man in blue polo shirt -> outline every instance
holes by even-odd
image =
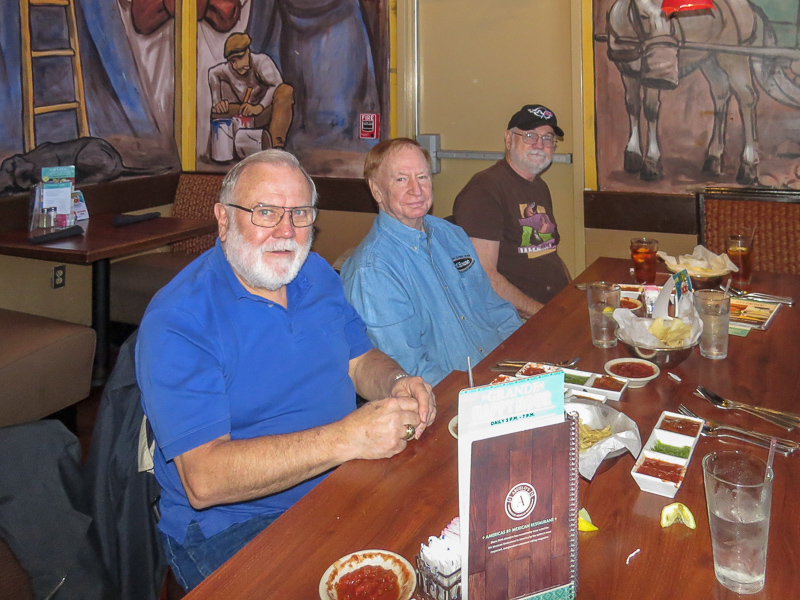
[[[387,458],[401,451],[434,420],[436,409],[431,387],[420,378],[407,375],[394,361],[371,345],[360,317],[345,298],[338,276],[320,256],[309,252],[316,213],[315,185],[293,156],[277,149],[249,156],[227,174],[215,213],[220,234],[215,247],[196,259],[155,297],[142,320],[136,350],[136,367],[143,405],[156,437],[155,472],[162,489],[160,528],[169,562],[183,588],[193,588],[318,483],[326,472],[347,460]],[[355,392],[372,401],[355,410]]]

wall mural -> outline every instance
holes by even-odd
[[[224,170],[246,155],[270,147],[284,148],[294,153],[313,175],[362,177],[364,154],[382,137],[388,137],[388,47],[388,0],[243,0],[240,5],[234,0],[220,0],[216,18],[199,23],[198,32],[197,160],[199,170]]]
[[[682,194],[709,185],[734,185],[800,189],[800,0],[714,0],[715,10],[681,12],[668,18],[660,11],[661,0],[599,0],[594,2],[596,149],[599,189],[603,191],[644,191]]]
[[[151,83],[141,76],[135,40],[131,40],[124,7],[130,1],[72,0],[65,6],[39,6],[23,3],[29,11],[27,20],[17,0],[1,0],[3,16],[0,20],[0,179],[0,196],[27,191],[38,181],[42,166],[75,164],[78,183],[100,183],[121,177],[162,173],[180,167],[172,132],[171,118],[162,115],[172,113],[172,105],[159,106],[150,92]],[[74,59],[60,51],[79,47],[79,54]],[[171,52],[166,61],[171,64]]]
[[[314,176],[361,177],[365,152],[382,137],[389,137],[389,33],[388,0],[197,0],[197,171],[225,171],[243,157],[262,148],[283,147],[296,154]],[[78,183],[96,183],[129,176],[154,174],[181,169],[174,139],[174,0],[69,0],[66,6],[29,6],[28,24],[17,0],[0,0],[4,15],[0,22],[0,196],[26,191],[36,183],[41,166],[76,164]],[[57,50],[78,46],[80,59],[74,60]]]

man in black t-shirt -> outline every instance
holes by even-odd
[[[497,294],[514,305],[524,319],[534,314],[569,283],[571,277],[556,250],[560,239],[553,211],[549,189],[539,175],[551,164],[558,137],[564,137],[554,113],[542,105],[526,105],[512,116],[505,133],[506,157],[473,177],[457,197],[454,206],[454,218],[469,236]]]

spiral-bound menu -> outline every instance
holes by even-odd
[[[519,382],[473,389],[461,392],[459,408],[459,487],[461,498],[462,541],[465,537],[464,525],[468,524],[465,543],[466,568],[462,568],[462,590],[466,589],[466,598],[486,600],[569,599],[576,597],[577,578],[578,438],[576,418],[563,416],[563,374],[550,374]]]

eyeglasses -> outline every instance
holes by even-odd
[[[534,145],[541,139],[543,147],[552,148],[557,145],[557,141],[554,135],[548,134],[544,135],[540,135],[534,132],[530,131],[523,132],[511,131],[512,134],[519,135],[522,139],[523,143],[527,145]]]
[[[286,208],[278,206],[258,205],[253,208],[248,208],[235,204],[226,204],[226,205],[251,213],[251,222],[255,225],[261,227],[272,228],[278,226],[285,214],[289,213],[289,217],[293,226],[299,228],[311,226],[314,222],[318,212],[316,207],[312,206],[303,206]]]

